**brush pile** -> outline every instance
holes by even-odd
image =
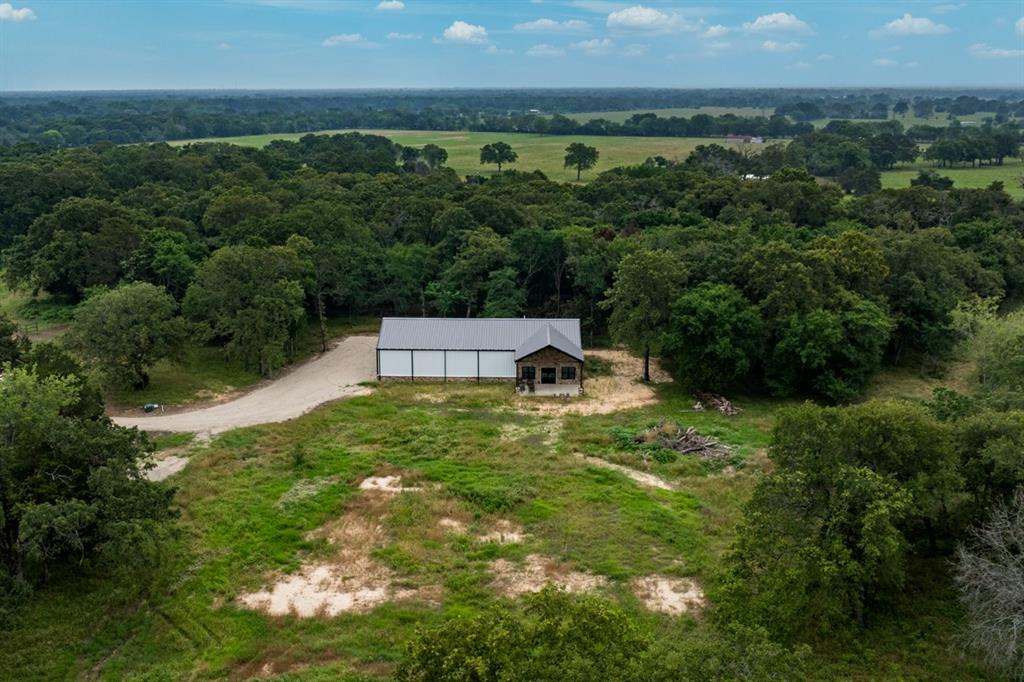
[[[722,396],[716,394],[703,392],[697,392],[696,397],[698,402],[692,407],[696,411],[702,411],[706,409],[712,409],[728,416],[733,416],[738,413],[738,409],[729,400]]]
[[[684,427],[678,423],[662,421],[653,427],[637,434],[634,440],[638,445],[658,445],[682,454],[687,454],[710,460],[723,459],[731,456],[730,448],[710,438],[703,436],[693,427]]]

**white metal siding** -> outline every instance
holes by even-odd
[[[442,378],[445,374],[445,351],[424,351],[418,350],[413,352],[414,356],[413,370],[415,377],[433,377]]]
[[[447,376],[454,378],[477,378],[477,351],[447,351]]]
[[[379,350],[380,374],[383,377],[407,377],[411,376],[412,372],[411,360],[412,352],[404,350]]]
[[[480,351],[480,376],[486,378],[515,378],[515,364],[513,351]]]

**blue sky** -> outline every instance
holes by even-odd
[[[0,0],[0,90],[226,88],[498,87],[644,86],[665,87],[901,86],[1024,86],[1024,0],[963,1],[821,0],[814,2],[755,1],[685,4],[647,0],[641,3],[598,0],[177,0]]]

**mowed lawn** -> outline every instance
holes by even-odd
[[[911,179],[916,178],[920,170],[934,170],[940,175],[953,179],[955,188],[984,188],[996,181],[1003,182],[1005,190],[1016,199],[1024,199],[1024,165],[1019,158],[1007,158],[1003,166],[996,166],[941,168],[922,160],[914,164],[883,172],[881,178],[883,188],[909,188]]]
[[[671,160],[683,160],[697,145],[723,142],[716,138],[574,136],[553,136],[536,134],[447,131],[359,130],[359,132],[384,136],[401,145],[420,147],[429,143],[439,145],[449,152],[448,165],[461,175],[488,175],[496,172],[496,166],[479,164],[480,148],[486,144],[498,141],[505,141],[519,154],[518,162],[503,168],[525,171],[540,170],[554,181],[576,181],[576,171],[563,168],[565,149],[570,143],[579,142],[596,147],[601,155],[594,170],[583,172],[584,181],[603,171],[619,166],[640,164],[650,157],[660,155]],[[296,140],[309,133],[283,133],[174,142],[179,145],[200,141],[227,142],[244,146],[262,147],[274,140]],[[321,131],[316,134],[331,134],[350,131],[338,130],[334,131]]]

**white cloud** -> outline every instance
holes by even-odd
[[[493,55],[504,55],[511,54],[514,52],[509,49],[502,49],[493,44],[489,44],[484,51],[484,54]]]
[[[710,27],[702,33],[702,37],[707,38],[717,38],[725,35],[729,33],[729,29],[723,25],[718,24]]]
[[[382,0],[376,7],[377,10],[386,11],[399,11],[405,9],[405,4],[400,0]]]
[[[794,63],[790,64],[785,67],[788,70],[804,70],[809,69],[813,66],[809,62],[803,61],[799,61]]]
[[[938,14],[944,14],[957,11],[966,7],[966,2],[960,2],[958,3],[951,3],[939,4],[932,7],[932,12]]]
[[[403,33],[395,32],[391,32],[386,35],[387,40],[418,40],[422,38],[422,34]]]
[[[887,58],[878,58],[873,60],[872,64],[876,66],[883,67],[891,67],[898,66],[900,62]]]
[[[569,46],[573,49],[579,50],[590,56],[595,56],[608,54],[614,46],[613,40],[607,38],[596,38],[573,43]]]
[[[899,36],[928,36],[941,35],[951,32],[951,28],[943,24],[937,23],[926,17],[915,17],[906,12],[901,18],[892,21],[879,28],[872,31],[871,35],[876,37]]]
[[[732,43],[725,41],[711,41],[705,45],[705,48],[701,54],[707,57],[716,57],[721,52],[728,50],[732,48]]]
[[[357,32],[352,34],[339,34],[328,37],[322,43],[322,47],[334,47],[344,45],[370,45],[362,35]]]
[[[917,68],[920,64],[916,61],[911,61],[909,62],[905,62],[902,67],[910,69]]]
[[[35,13],[29,7],[14,8],[12,4],[5,2],[0,4],[0,22],[19,22],[37,19]]]
[[[1023,16],[1017,20],[1015,24],[1015,29],[1018,35],[1024,35],[1024,16]]]
[[[803,47],[802,44],[794,41],[783,43],[771,40],[765,40],[761,47],[764,51],[782,53],[796,51]]]
[[[543,43],[534,45],[527,49],[525,53],[527,56],[534,57],[557,57],[564,56],[565,50],[561,48]]]
[[[621,56],[629,58],[642,57],[647,51],[647,46],[640,44],[631,44],[624,47],[620,53]]]
[[[457,20],[443,31],[443,39],[445,42],[479,44],[487,42],[488,38],[486,29],[482,26],[470,24],[461,20]]]
[[[230,44],[225,42],[221,42],[215,47],[219,51],[227,51],[231,49],[231,45]]]
[[[537,20],[514,25],[514,30],[526,32],[549,32],[572,31],[585,31],[590,29],[590,23],[580,20],[567,20],[561,22],[545,18],[542,18]]]
[[[1024,57],[1024,49],[1010,49],[996,48],[984,43],[976,43],[967,48],[972,57],[981,58],[996,59],[1009,58],[1019,58]]]
[[[751,32],[794,32],[806,34],[814,33],[807,23],[790,13],[777,12],[771,14],[759,16],[752,22],[745,22],[742,27],[744,31]]]
[[[654,33],[667,33],[677,31],[698,31],[702,24],[700,22],[694,23],[677,13],[668,13],[641,5],[636,5],[608,13],[606,24],[609,29],[640,31]]]
[[[826,53],[822,53],[818,55],[814,58],[818,61],[830,61],[834,59],[833,55]]]

